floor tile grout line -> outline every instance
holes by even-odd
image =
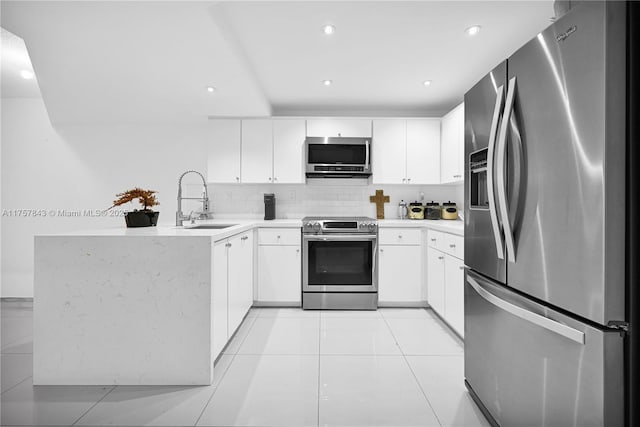
[[[411,372],[416,383],[418,387],[422,393],[429,407],[432,411],[437,421],[441,427],[443,426],[442,421],[441,421],[427,396],[425,391],[419,381],[404,352],[404,351],[398,342],[392,329],[386,318],[384,320],[399,348],[404,361]]]
[[[220,385],[226,376],[234,361],[239,352],[242,345],[247,338],[253,327],[258,316],[254,316],[246,334],[238,346],[238,350],[234,353],[231,354],[232,358],[227,367],[224,371],[220,379],[212,392],[203,408],[195,422],[194,427],[197,426],[218,389]],[[214,367],[214,376],[215,374],[215,365]],[[245,321],[250,318],[246,317]],[[259,311],[257,314],[259,315]],[[226,353],[222,353],[223,355]]]
[[[13,340],[8,343],[3,343],[1,348],[0,346],[0,352],[18,343],[26,338],[30,338],[31,343],[33,340],[33,335],[26,335],[14,340]]]
[[[102,401],[118,386],[113,384],[112,388],[99,399],[88,409],[74,422],[71,425],[72,427],[77,425],[78,422],[85,416]]]
[[[218,390],[220,384],[226,375],[236,357],[235,353],[232,357],[232,358],[219,381],[212,391],[211,394],[207,400],[194,424],[194,427],[197,426],[205,412],[217,390]]]
[[[1,392],[0,395],[3,395],[11,390],[12,390],[20,385],[26,381],[33,377],[33,375],[30,375],[22,380],[16,384]]]

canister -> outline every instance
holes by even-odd
[[[432,202],[427,202],[425,208],[424,219],[435,220],[437,220],[441,219],[441,207],[439,203],[438,202],[430,201]]]
[[[419,202],[415,201],[415,202],[410,203],[408,209],[408,218],[411,219],[417,219],[421,220],[424,219],[424,206]]]
[[[456,203],[449,201],[450,202],[443,203],[442,212],[442,219],[449,220],[454,220],[458,219],[458,210],[456,204]]]

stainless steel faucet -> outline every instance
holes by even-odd
[[[177,203],[176,222],[176,226],[182,226],[184,220],[191,220],[193,223],[197,217],[197,219],[208,219],[212,218],[212,213],[210,210],[208,192],[206,181],[202,174],[194,170],[187,170],[179,177],[178,184]],[[202,197],[197,198],[195,197],[182,197],[182,178],[189,173],[195,173],[202,179],[203,185],[203,190]],[[198,200],[202,202],[202,211],[193,211],[188,215],[184,215],[182,211],[182,200]]]

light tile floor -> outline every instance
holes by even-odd
[[[2,426],[34,425],[91,426],[452,426],[484,426],[488,424],[465,390],[463,382],[463,345],[431,311],[422,309],[381,309],[373,312],[319,311],[262,308],[252,309],[216,364],[214,384],[202,387],[116,386],[32,386],[33,316],[31,303],[1,302],[1,394],[0,414]]]

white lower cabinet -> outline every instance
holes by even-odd
[[[253,304],[253,230],[245,233],[229,238],[228,263],[228,335],[231,336],[240,325],[245,315]]]
[[[464,264],[462,260],[451,256],[445,256],[444,263],[444,273],[446,289],[445,292],[445,317],[452,328],[462,336],[464,335]]]
[[[216,359],[226,344],[228,337],[228,321],[227,288],[228,276],[227,259],[228,243],[226,240],[214,243],[213,253],[212,292],[212,325],[211,329],[213,358]]]
[[[427,300],[430,306],[440,315],[444,315],[445,309],[445,285],[444,254],[437,250],[431,247],[428,247],[427,252],[427,286],[428,290],[427,295]]]
[[[378,257],[378,295],[380,303],[422,303],[422,290],[423,284],[421,230],[417,230],[402,228],[386,228],[380,230],[379,235],[380,243]]]
[[[257,295],[256,300],[260,302],[277,303],[283,303],[295,305],[301,305],[301,230],[297,228],[284,229],[271,228],[258,230],[257,267]]]
[[[247,312],[253,304],[253,231],[248,231],[218,242],[214,243],[213,254],[213,266],[212,281],[213,297],[212,308],[213,312],[212,319],[212,334],[213,358],[217,358],[229,339],[235,332]]]
[[[427,252],[427,299],[430,305],[460,336],[464,336],[464,263],[461,258],[463,242],[463,237],[429,230],[427,238],[428,245]]]

